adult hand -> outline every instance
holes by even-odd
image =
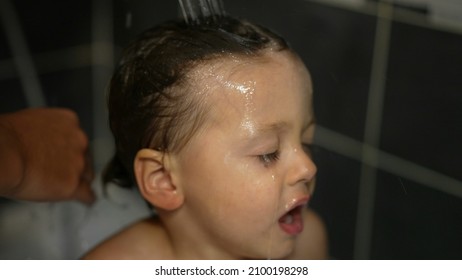
[[[88,149],[88,140],[86,135],[79,126],[78,116],[73,112],[65,109],[39,108],[41,109],[28,109],[0,116],[0,195],[13,199],[37,201],[55,201],[76,199],[89,205],[94,201],[95,197],[90,184],[93,178],[93,171],[91,167]]]

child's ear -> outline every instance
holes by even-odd
[[[151,149],[143,149],[137,152],[134,162],[134,170],[136,179],[142,196],[154,206],[159,209],[168,210],[174,210],[179,208],[184,202],[184,196],[181,190],[173,183],[168,164],[168,155],[159,151]]]

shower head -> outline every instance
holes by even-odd
[[[187,24],[192,25],[197,25],[206,24],[210,21],[213,21],[221,17],[227,15],[224,9],[223,0],[178,0],[181,10],[184,19]]]

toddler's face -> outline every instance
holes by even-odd
[[[195,82],[204,90],[199,94],[207,94],[206,101],[210,107],[206,124],[177,156],[178,179],[183,186],[187,211],[190,221],[197,225],[202,237],[215,249],[224,251],[236,257],[263,258],[281,258],[289,254],[294,248],[295,240],[302,230],[301,208],[305,206],[313,190],[316,167],[304,150],[304,144],[312,143],[314,128],[314,118],[312,110],[312,87],[309,73],[301,61],[289,52],[269,52],[259,59],[230,59],[222,61],[207,70],[205,66],[197,69]]]

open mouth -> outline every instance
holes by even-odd
[[[296,207],[292,209],[285,214],[278,220],[279,224],[279,225],[283,231],[290,235],[296,235],[302,232],[303,230],[303,226],[302,211],[305,204]]]

